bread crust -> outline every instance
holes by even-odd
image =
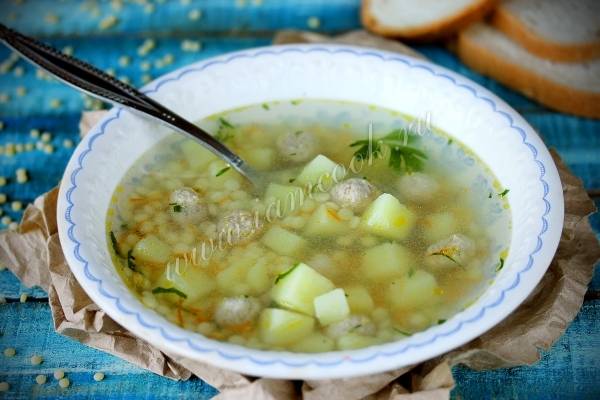
[[[567,45],[550,41],[545,39],[529,29],[520,19],[500,4],[494,12],[491,19],[491,24],[503,32],[513,40],[517,42],[530,52],[540,57],[555,61],[566,62],[576,62],[589,60],[600,56],[600,42],[595,42]]]
[[[361,8],[361,19],[364,26],[369,30],[377,34],[388,37],[405,39],[419,41],[429,41],[441,38],[454,33],[464,28],[470,24],[481,19],[494,8],[499,0],[474,0],[471,5],[467,7],[457,14],[446,17],[430,24],[408,29],[400,29],[379,24],[375,16],[371,14],[370,9],[371,0],[363,0]]]
[[[548,107],[559,111],[579,116],[600,119],[600,93],[596,93],[578,90],[549,79],[499,56],[492,51],[479,45],[474,41],[470,39],[469,34],[463,32],[458,36],[457,51],[460,59],[471,68],[483,74],[491,77],[531,98],[536,100]]]

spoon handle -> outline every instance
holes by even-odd
[[[0,24],[0,39],[8,46],[32,63],[73,87],[99,99],[129,108],[139,114],[149,116],[169,126],[178,131],[191,136],[243,175],[252,182],[256,182],[254,170],[247,166],[242,159],[204,130],[185,119],[131,86],[120,81],[89,64],[59,51],[58,50]]]

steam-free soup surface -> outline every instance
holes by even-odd
[[[324,101],[294,101],[257,105],[220,114],[200,122],[256,169],[264,172],[264,189],[260,194],[232,168],[192,141],[173,134],[151,149],[127,173],[114,194],[107,220],[107,234],[116,267],[133,293],[146,305],[177,325],[215,339],[261,349],[281,349],[299,352],[320,352],[352,349],[397,340],[445,321],[474,301],[505,262],[510,228],[510,214],[507,201],[508,189],[501,186],[481,161],[458,141],[400,114],[364,105]]]

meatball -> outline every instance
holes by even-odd
[[[376,332],[376,327],[370,320],[368,317],[360,315],[353,315],[341,321],[329,325],[326,329],[326,334],[330,337],[335,339],[345,335],[346,334],[351,332],[367,336],[373,336]]]
[[[261,306],[259,301],[253,297],[240,296],[225,298],[217,305],[214,316],[215,322],[220,326],[233,326],[242,324],[254,320],[260,311]]]
[[[475,252],[475,246],[472,240],[461,234],[454,234],[449,237],[433,244],[426,249],[426,261],[429,266],[434,267],[444,268],[460,266],[465,266],[473,256]]]
[[[196,223],[205,219],[208,213],[205,205],[200,203],[200,197],[194,189],[187,187],[182,187],[171,192],[169,200],[169,206],[170,212],[174,219],[180,222],[187,222]]]
[[[440,185],[430,176],[424,173],[414,172],[416,173],[407,174],[401,177],[398,182],[398,188],[402,196],[408,200],[415,202],[419,202],[430,201],[438,190]]]
[[[249,211],[241,210],[235,210],[222,216],[217,225],[217,232],[226,240],[231,244],[242,243],[249,239],[257,233],[262,226],[256,216]]]
[[[318,144],[317,138],[311,133],[303,131],[297,131],[284,134],[279,136],[276,143],[277,148],[282,158],[295,163],[305,162],[311,159],[316,155]]]
[[[343,207],[349,208],[355,211],[359,211],[365,208],[376,193],[376,189],[374,186],[364,179],[356,178],[351,178],[337,184],[331,189],[330,194],[333,201]]]

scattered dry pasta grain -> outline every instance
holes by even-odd
[[[30,132],[30,137],[35,138],[39,138],[40,136],[40,131],[37,129],[31,129]]]
[[[50,142],[52,138],[52,134],[49,132],[45,132],[41,134],[40,138],[42,142],[46,143]]]
[[[43,358],[39,355],[33,355],[30,360],[32,365],[39,365],[43,362]]]
[[[309,17],[307,21],[307,24],[310,29],[317,29],[320,27],[321,23],[319,18],[318,17],[312,16],[313,17]]]
[[[193,21],[195,21],[199,20],[202,16],[202,15],[201,11],[197,9],[193,9],[188,12],[188,18]]]
[[[23,86],[18,86],[15,90],[15,92],[17,96],[22,97],[26,95],[27,93],[27,89]]]
[[[62,52],[67,55],[73,55],[74,51],[74,48],[71,46],[65,46],[64,48],[63,46]]]
[[[68,388],[70,386],[70,382],[68,378],[63,378],[59,380],[59,386],[64,389],[64,388]]]
[[[71,139],[64,139],[63,142],[63,147],[68,148],[72,148],[74,143],[73,142]]]
[[[13,348],[6,348],[3,353],[5,357],[14,357],[16,354],[16,350]]]
[[[22,210],[23,205],[22,202],[18,201],[13,201],[11,204],[11,209],[16,212]]]
[[[46,144],[43,149],[44,152],[48,154],[52,154],[54,151],[54,146],[50,144]]]
[[[52,99],[51,99],[49,104],[52,109],[58,109],[62,106],[62,102],[60,99],[54,98]]]
[[[12,219],[8,216],[3,216],[0,220],[0,222],[4,225],[9,225],[12,221]]]
[[[97,382],[98,382],[102,381],[105,377],[104,373],[100,372],[97,372],[93,375],[93,379]]]
[[[8,225],[8,229],[11,231],[15,231],[17,230],[19,226],[17,222],[12,222]]]
[[[119,57],[118,62],[121,67],[125,67],[129,65],[131,61],[131,59],[130,57],[126,55],[123,55]]]
[[[101,30],[105,30],[109,29],[114,26],[118,23],[118,19],[116,16],[112,15],[108,15],[99,22],[99,27]]]
[[[19,300],[21,303],[25,303],[27,301],[28,297],[28,295],[26,293],[22,293],[20,296]]]
[[[61,369],[59,369],[54,371],[53,375],[56,380],[59,380],[63,378],[64,376],[65,375],[63,370]]]
[[[24,74],[24,68],[19,66],[13,69],[13,73],[15,76],[16,77],[22,77]]]
[[[0,186],[5,186],[7,184],[7,180],[6,177],[4,177],[0,176]]]
[[[8,382],[0,382],[0,392],[5,392],[9,390],[10,386]]]
[[[40,385],[42,385],[46,383],[47,379],[46,375],[40,374],[41,375],[37,375],[35,379],[37,384]]]

